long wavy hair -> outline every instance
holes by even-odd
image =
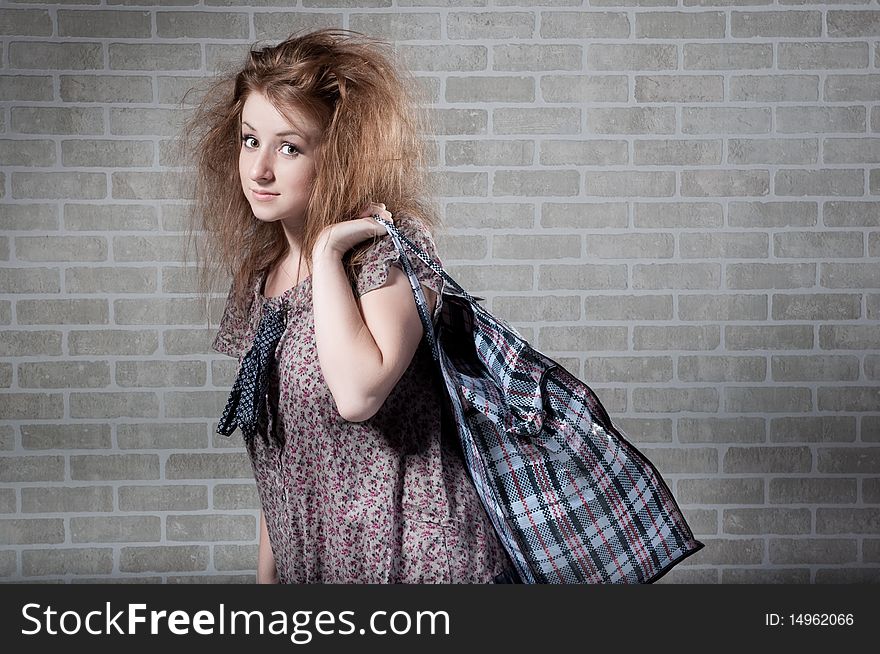
[[[275,46],[258,47],[252,43],[243,66],[216,75],[184,125],[179,140],[179,155],[194,173],[182,179],[187,196],[193,199],[187,221],[185,255],[195,246],[198,284],[210,323],[210,295],[218,290],[219,279],[233,278],[230,293],[245,294],[258,274],[268,270],[290,250],[280,222],[265,223],[255,218],[241,186],[238,164],[242,110],[249,93],[260,92],[291,122],[289,108],[302,112],[320,126],[321,140],[316,149],[316,174],[308,203],[302,239],[302,255],[311,268],[311,251],[321,231],[327,226],[356,217],[369,202],[383,202],[395,217],[408,215],[432,231],[441,223],[428,173],[428,139],[435,137],[428,106],[420,85],[404,67],[397,65],[387,42],[350,30],[331,28],[293,34]],[[364,252],[376,239],[368,239],[345,254],[343,261],[349,278],[353,282]]]

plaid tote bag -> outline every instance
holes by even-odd
[[[432,354],[439,367],[468,469],[476,490],[523,583],[651,583],[704,546],[693,535],[669,489],[652,463],[625,439],[624,433],[615,425],[593,391],[556,362],[534,349],[508,324],[490,314],[443,269],[390,222],[374,215],[392,238],[410,282]],[[405,247],[446,281],[436,330]]]

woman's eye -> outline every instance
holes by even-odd
[[[282,145],[282,149],[286,148],[290,148],[290,151],[286,152],[285,154],[291,155],[298,154],[298,150],[295,145],[288,143],[286,143]]]
[[[241,137],[241,141],[245,144],[246,147],[254,147],[247,142],[251,141],[253,141],[257,140],[253,137],[249,135],[245,135]]]

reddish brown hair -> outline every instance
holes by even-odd
[[[195,172],[189,179],[192,202],[186,250],[195,243],[199,290],[208,298],[220,276],[232,276],[233,292],[246,292],[258,272],[265,271],[286,255],[289,248],[280,223],[263,223],[255,218],[241,188],[238,169],[241,112],[249,94],[258,90],[291,122],[289,108],[296,108],[321,127],[321,140],[316,149],[316,177],[309,200],[302,242],[302,255],[311,265],[311,250],[325,227],[357,216],[369,202],[383,202],[395,216],[412,216],[432,231],[439,223],[439,212],[433,202],[427,170],[427,139],[434,135],[420,84],[403,68],[396,65],[386,42],[351,30],[323,29],[301,34],[294,33],[277,45],[258,48],[253,44],[242,67],[217,75],[184,126],[180,142],[186,160]],[[345,255],[344,262],[352,280],[361,261],[360,255],[373,241],[369,239]]]

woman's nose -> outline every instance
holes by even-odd
[[[271,153],[266,150],[256,152],[250,171],[250,175],[253,180],[264,180],[272,178],[271,162],[269,158]]]

